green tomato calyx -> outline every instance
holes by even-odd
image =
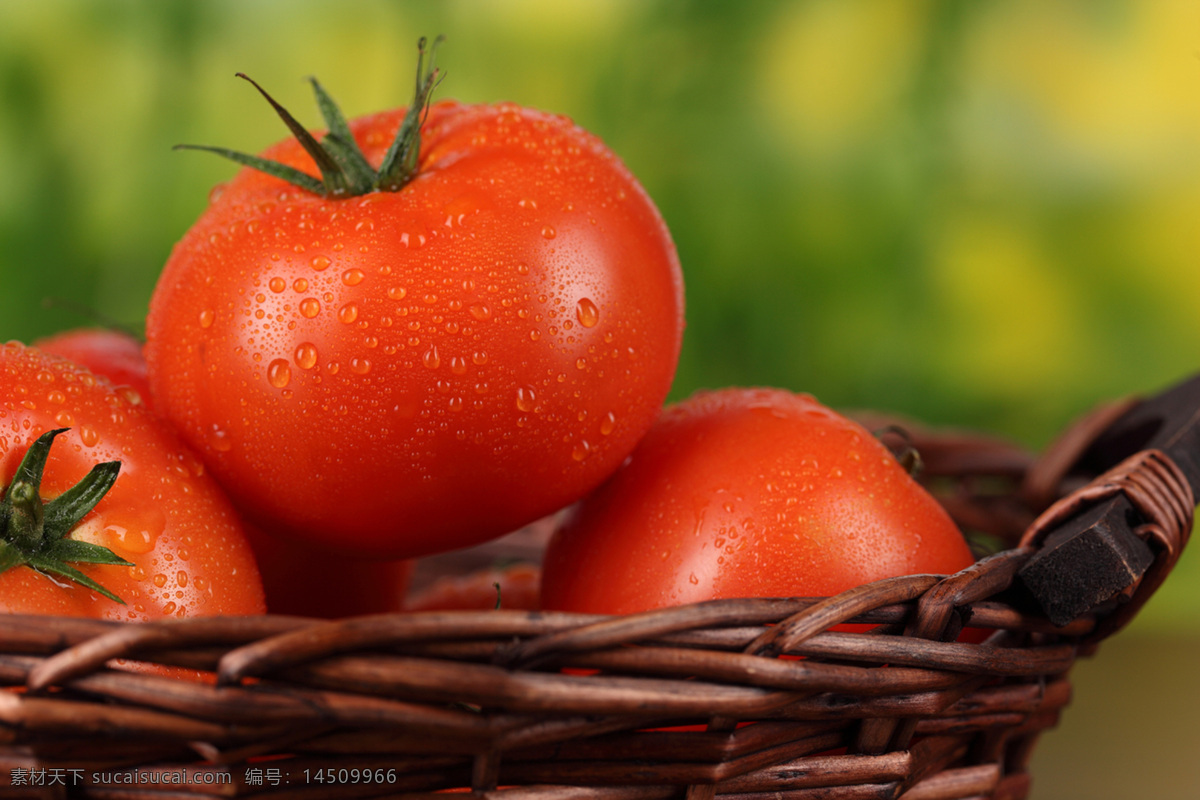
[[[51,579],[57,576],[79,584],[121,604],[123,600],[72,566],[71,563],[134,566],[103,546],[70,538],[69,534],[80,520],[93,509],[115,482],[120,468],[120,461],[106,462],[95,465],[87,475],[68,490],[46,503],[40,496],[40,487],[50,448],[55,438],[69,429],[61,428],[42,434],[28,449],[9,485],[0,489],[0,574],[14,567],[27,566]]]
[[[336,103],[315,78],[309,78],[327,128],[325,136],[319,141],[281,105],[253,80],[243,73],[236,75],[251,83],[270,104],[315,163],[321,175],[320,180],[303,171],[276,161],[225,148],[186,144],[176,145],[174,149],[190,149],[208,151],[283,180],[314,194],[335,198],[358,196],[374,191],[399,191],[417,175],[421,137],[420,129],[427,112],[434,88],[440,83],[442,74],[434,65],[436,50],[444,37],[438,36],[426,52],[427,40],[423,37],[419,39],[415,95],[378,171],[370,165],[351,132],[347,121]]]

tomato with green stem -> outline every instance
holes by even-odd
[[[197,457],[167,427],[106,380],[69,361],[11,341],[0,349],[0,613],[37,613],[141,621],[166,617],[263,613],[264,605],[258,570],[235,511]]]
[[[967,543],[945,510],[906,471],[886,447],[862,427],[804,395],[770,389],[727,389],[702,393],[668,408],[616,475],[572,510],[550,541],[543,562],[542,605],[548,609],[617,614],[719,598],[747,597],[828,596],[877,579],[915,573],[953,573],[974,563]]]
[[[217,150],[248,166],[212,195],[211,204],[173,250],[155,290],[147,323],[147,358],[155,408],[177,426],[246,515],[267,528],[349,556],[408,557],[467,546],[514,530],[577,500],[615,471],[653,421],[673,380],[682,336],[683,286],[677,254],[661,215],[632,174],[600,140],[563,117],[512,105],[427,104],[438,76],[431,63],[418,66],[418,93],[412,106],[347,121],[318,83],[311,81],[329,131],[311,135],[275,101],[270,101],[297,137],[269,148],[261,157]]]

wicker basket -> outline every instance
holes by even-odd
[[[830,598],[717,601],[618,618],[526,611],[424,612],[323,621],[277,616],[199,619],[139,624],[25,616],[0,618],[0,680],[13,689],[0,693],[0,796],[144,799],[262,796],[271,798],[416,797],[453,789],[509,799],[592,798],[599,800],[806,798],[1020,798],[1028,794],[1028,760],[1039,734],[1054,725],[1071,695],[1067,675],[1073,663],[1126,622],[1168,574],[1191,527],[1192,496],[1176,486],[1149,493],[1156,561],[1129,600],[1056,628],[1024,597],[1013,580],[1065,503],[1033,521],[1058,494],[1068,467],[1098,422],[1093,417],[1040,459],[994,438],[913,429],[924,463],[923,478],[963,527],[999,538],[1006,548],[952,577],[917,575],[879,581]],[[117,658],[216,672],[215,683],[111,668]],[[1071,493],[1066,504],[1101,485],[1128,492],[1142,469],[1134,466],[1134,481],[1101,478]],[[992,631],[985,641],[957,640],[964,626]],[[841,630],[843,622],[875,627]]]

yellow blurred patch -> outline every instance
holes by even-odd
[[[1078,309],[1067,278],[1057,273],[1036,242],[1023,230],[1003,220],[965,216],[946,222],[931,258],[932,289],[938,296],[938,307],[943,309],[943,359],[962,383],[981,395],[997,398],[1019,398],[1046,389],[1060,372],[1080,357]]]

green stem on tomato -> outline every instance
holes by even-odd
[[[328,130],[320,142],[256,82],[243,73],[236,75],[252,84],[269,103],[315,163],[321,175],[319,179],[303,171],[276,161],[230,149],[203,145],[179,144],[173,149],[190,149],[211,152],[290,183],[305,191],[331,198],[341,198],[362,195],[374,191],[399,191],[417,175],[421,140],[420,129],[426,116],[433,91],[441,80],[441,74],[434,64],[436,49],[445,38],[439,35],[429,48],[426,62],[426,38],[419,39],[415,95],[378,171],[372,169],[352,134],[343,114],[333,99],[313,77],[309,79]]]
[[[134,566],[107,548],[70,538],[69,533],[111,488],[119,473],[120,462],[106,462],[95,465],[79,482],[49,502],[42,501],[40,490],[45,465],[54,439],[69,429],[63,428],[45,432],[28,448],[9,486],[0,488],[4,498],[0,502],[0,573],[16,567],[27,566],[45,575],[55,575],[68,579],[121,604],[123,600],[69,564],[80,563]]]

